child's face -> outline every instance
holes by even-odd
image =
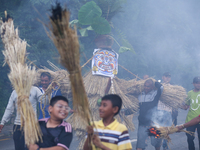
[[[101,102],[101,106],[99,108],[99,114],[101,118],[106,118],[111,116],[115,116],[113,115],[118,111],[118,107],[113,107],[112,102],[109,100],[102,100]]]
[[[200,90],[200,82],[196,82],[198,83],[193,83],[193,85],[196,90]]]
[[[54,117],[56,119],[60,119],[62,120],[66,118],[67,117],[70,110],[70,109],[67,102],[63,101],[64,100],[60,100],[56,102],[53,107],[51,106],[49,106],[49,110],[51,114],[51,117]]]

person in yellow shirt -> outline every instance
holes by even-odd
[[[110,95],[105,95],[102,99],[101,104],[99,108],[99,115],[103,119],[99,121],[95,121],[93,125],[89,126],[88,127],[88,135],[91,135],[91,141],[88,136],[84,145],[84,150],[93,150],[91,149],[100,150],[131,150],[132,148],[130,140],[128,131],[125,125],[121,124],[113,117],[118,114],[121,108],[122,104],[122,100],[118,95],[114,94],[108,94]],[[92,140],[92,147],[89,147],[89,144]]]

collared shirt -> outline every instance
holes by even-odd
[[[10,120],[11,116],[14,111],[14,109],[15,107],[17,111],[17,96],[18,98],[16,91],[14,90],[11,95],[9,99],[8,104],[6,108],[5,112],[1,121],[1,125],[2,123],[3,125]],[[30,92],[29,99],[33,108],[36,114],[36,112],[37,102],[40,101],[41,96],[42,98],[42,94],[41,92],[37,87],[33,86],[32,85]],[[21,116],[19,112],[17,112],[16,117],[14,123],[15,124],[17,125],[21,125],[21,121],[20,116]]]
[[[46,126],[49,119],[50,118],[44,118],[39,120],[39,124],[42,132],[42,136],[43,142],[39,142],[37,143],[40,149],[41,148],[46,148],[55,146],[59,146],[64,148],[65,150],[69,150],[70,145],[73,137],[71,124],[68,123],[63,120],[61,124],[54,128],[47,128],[47,126]]]
[[[50,116],[48,111],[49,103],[48,95],[45,95],[47,96],[43,99],[43,103],[39,103],[39,115],[38,119],[40,119],[44,118],[43,116],[42,109],[43,109],[45,114],[45,118],[47,118],[51,117]],[[52,90],[51,97],[58,96],[58,95],[62,95],[60,90],[57,86],[53,89]],[[41,85],[39,88],[42,93],[45,94],[45,92],[42,88]]]
[[[157,90],[153,90],[148,93],[146,95],[145,92],[142,92],[138,97],[139,103],[146,102],[152,102],[157,94]]]
[[[94,132],[97,132],[102,143],[104,145],[109,148],[113,150],[131,150],[132,148],[130,140],[128,131],[125,125],[124,125],[120,123],[115,119],[112,123],[105,127],[102,120],[94,122],[96,128],[94,128]],[[93,147],[94,150],[95,148],[94,144]],[[99,150],[99,148],[98,148],[95,150]]]
[[[138,118],[139,122],[139,125],[146,126],[150,126],[152,122],[152,115],[155,110],[156,112],[158,102],[160,97],[163,90],[163,86],[160,86],[157,90],[153,90],[146,94],[144,93],[146,92],[142,92],[139,96],[138,98],[139,102],[139,114]]]

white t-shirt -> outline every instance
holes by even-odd
[[[4,114],[2,118],[1,123],[3,125],[10,120],[11,116],[14,111],[14,109],[15,107],[17,111],[17,96],[18,98],[16,91],[14,90],[11,95],[9,99],[9,101]],[[37,102],[41,100],[40,99],[42,96],[43,95],[39,88],[38,88],[34,86],[33,85],[30,91],[29,99],[36,114],[37,114]],[[19,113],[17,113],[16,116],[14,123],[14,124],[19,125],[21,125],[21,121],[20,117],[21,117]]]

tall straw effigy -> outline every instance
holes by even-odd
[[[120,79],[116,77],[112,79],[111,86],[108,88],[108,85],[110,81],[109,77],[97,76],[93,76],[90,71],[82,80],[81,69],[79,65],[79,45],[76,30],[72,30],[69,26],[69,12],[66,10],[62,10],[58,3],[56,8],[52,8],[52,15],[50,19],[51,24],[48,26],[50,31],[47,33],[54,43],[58,50],[60,54],[60,60],[62,65],[67,68],[69,75],[65,76],[71,81],[71,85],[65,83],[66,86],[71,88],[71,90],[68,94],[71,92],[73,96],[73,105],[75,112],[66,120],[71,123],[77,134],[81,137],[83,137],[83,133],[90,121],[90,117],[93,116],[93,119],[97,120],[99,119],[97,102],[103,95],[108,94],[104,91],[108,90],[108,93],[118,94],[123,100],[123,105],[122,109],[130,111],[130,114],[133,114],[138,108],[138,101],[136,97],[142,92],[145,80],[141,80],[133,79],[128,81],[123,79]],[[121,112],[116,118],[124,123],[129,129],[133,130],[134,126],[131,120]],[[166,87],[163,94],[165,97],[163,100],[164,103],[171,104],[169,97],[164,95],[165,92],[169,92]],[[61,74],[57,74],[57,77],[53,77],[56,79]],[[53,73],[51,74],[55,74],[58,70]],[[61,90],[62,92],[62,88],[60,85]],[[58,9],[62,11],[57,11]],[[83,140],[81,143],[83,144]],[[61,84],[57,83],[59,85]]]
[[[10,74],[9,72],[8,76],[18,96],[17,99],[17,113],[19,113],[21,117],[21,127],[24,131],[25,141],[25,143],[28,147],[30,144],[34,144],[37,142],[41,139],[42,140],[41,136],[41,132],[37,121],[36,115],[32,106],[29,100],[30,91],[32,86],[35,75],[36,72],[34,67],[32,68],[25,63],[26,61],[26,46],[27,44],[25,40],[21,40],[18,35],[18,29],[14,29],[14,27],[13,20],[10,18],[4,22],[1,26],[1,37],[4,44],[4,49],[3,54],[5,58],[5,63],[9,64],[10,70]]]

